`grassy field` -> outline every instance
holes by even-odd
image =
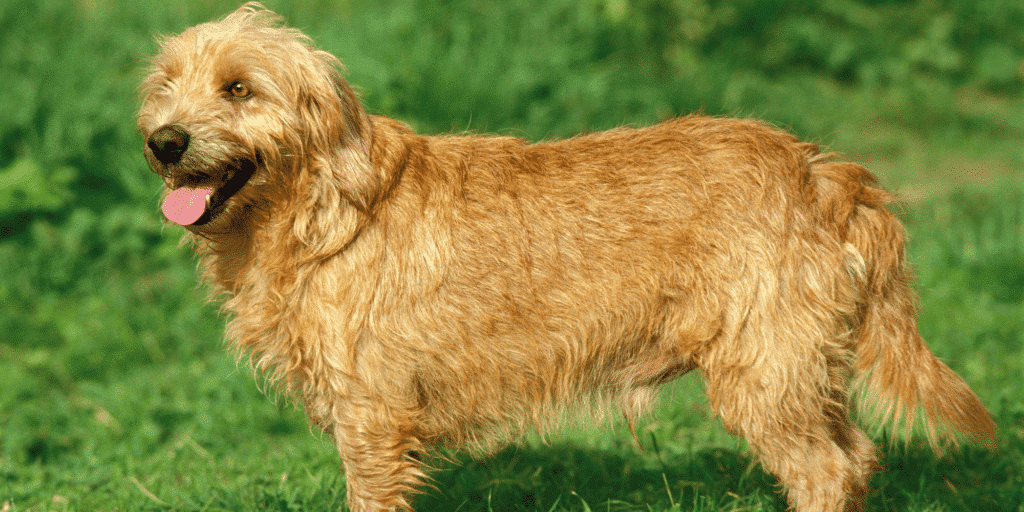
[[[1024,511],[1024,163],[1023,7],[1014,2],[959,0],[924,2],[828,2],[664,0],[344,1],[307,1],[267,3],[344,61],[369,110],[404,119],[423,132],[469,131],[511,133],[538,140],[622,125],[642,125],[692,111],[763,118],[871,165],[884,184],[908,198],[900,212],[911,234],[909,253],[918,275],[922,330],[934,351],[973,386],[1002,428],[998,455],[967,447],[938,458],[918,443],[886,445],[883,471],[873,480],[872,511]],[[346,498],[337,454],[287,401],[267,399],[250,372],[222,347],[222,322],[195,282],[194,263],[178,244],[180,228],[162,226],[157,206],[159,180],[147,170],[134,126],[137,90],[156,33],[171,33],[232,10],[231,3],[6,0],[0,9],[0,240],[0,512],[152,510],[217,511],[339,510]],[[782,511],[775,484],[710,414],[699,380],[689,375],[668,387],[659,409],[639,424],[640,451],[624,425],[577,425],[546,441],[532,439],[477,462],[458,455],[416,505],[422,511],[607,510]]]

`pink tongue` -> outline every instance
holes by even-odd
[[[212,194],[211,190],[204,188],[197,188],[181,187],[168,194],[163,203],[162,210],[165,217],[171,221],[183,226],[193,224],[202,216],[205,211],[207,198]]]

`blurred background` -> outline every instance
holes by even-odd
[[[543,140],[626,125],[640,126],[692,112],[764,119],[870,166],[883,185],[904,195],[899,211],[911,234],[909,256],[918,273],[922,331],[935,351],[974,387],[1002,428],[1000,455],[956,449],[941,460],[914,444],[886,449],[887,472],[873,480],[872,510],[1024,510],[1024,306],[1024,4],[1016,0],[584,0],[308,1],[265,3],[342,60],[368,111],[404,120],[423,133],[492,132]],[[157,47],[153,37],[226,15],[239,3],[222,1],[0,0],[0,512],[16,510],[336,510],[344,500],[344,482],[330,441],[310,434],[303,415],[282,398],[265,397],[243,361],[223,348],[223,323],[195,277],[195,260],[178,244],[181,228],[162,225],[158,207],[160,181],[146,167],[134,118],[138,103],[137,85]],[[477,463],[460,456],[417,503],[419,510],[784,510],[772,480],[751,464],[748,452],[711,418],[698,381],[690,375],[672,386],[660,409],[638,428],[643,453],[621,424],[595,430],[582,425],[545,442],[535,439]]]

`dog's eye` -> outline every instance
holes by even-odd
[[[250,96],[251,92],[249,88],[245,83],[238,81],[231,83],[228,89],[231,95],[236,98],[245,98]]]

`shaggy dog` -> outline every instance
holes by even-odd
[[[792,509],[803,512],[861,511],[879,452],[851,419],[851,391],[859,383],[883,422],[902,432],[923,416],[931,444],[957,439],[956,431],[993,446],[997,429],[971,389],[931,353],[918,334],[914,298],[904,258],[904,229],[885,205],[893,199],[862,166],[835,160],[788,134],[755,121],[691,116],[640,129],[620,129],[535,145],[514,137],[420,136],[398,121],[366,114],[339,71],[339,61],[255,3],[224,18],[166,39],[143,86],[138,128],[145,137],[145,158],[166,184],[163,213],[186,229],[208,281],[224,301],[228,338],[287,393],[301,401],[311,420],[333,438],[343,462],[351,511],[406,510],[424,476],[424,460],[442,447],[488,450],[528,429],[553,427],[572,410],[622,411],[631,422],[651,403],[659,386],[694,369],[703,377],[711,407],[731,432],[747,441],[759,462],[782,481]]]

